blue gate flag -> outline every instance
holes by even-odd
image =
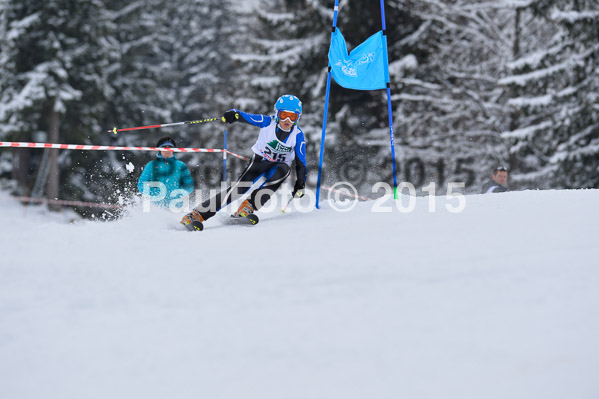
[[[355,48],[348,54],[346,42],[340,30],[336,28],[332,35],[331,44],[329,51],[329,63],[334,80],[340,85],[346,88],[358,90],[374,90],[386,88],[386,70],[387,66],[385,62],[384,52],[386,49],[383,42],[383,32],[379,31]]]

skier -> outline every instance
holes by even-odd
[[[182,162],[176,159],[173,151],[169,151],[168,148],[176,148],[176,141],[170,137],[162,137],[158,142],[156,147],[163,148],[157,155],[157,159],[151,161],[144,167],[143,171],[138,180],[138,189],[141,193],[149,196],[151,201],[159,206],[168,207],[171,200],[178,200],[190,194],[194,191],[194,181],[187,166]],[[154,184],[145,184],[158,182],[164,184],[164,188],[159,187]],[[182,202],[179,207],[183,206]]]
[[[233,217],[240,218],[248,217],[265,204],[289,175],[292,162],[295,158],[296,174],[297,178],[291,197],[302,197],[307,174],[306,155],[306,148],[304,135],[298,124],[302,111],[302,102],[294,95],[283,95],[274,104],[275,116],[250,114],[236,109],[227,110],[223,115],[223,121],[230,124],[240,121],[260,128],[257,140],[251,148],[254,154],[237,181],[225,190],[205,201],[182,219],[181,223],[191,230],[192,223],[200,226],[193,228],[201,230],[203,222],[216,214],[221,209],[232,202],[238,199],[249,190],[250,186],[260,178],[265,177],[266,181],[257,189],[252,192],[248,199],[244,200]]]
[[[482,187],[481,193],[499,193],[509,191],[509,188],[507,187],[508,169],[505,167],[498,167],[493,170],[492,175],[490,180],[485,183]]]

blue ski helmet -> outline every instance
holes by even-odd
[[[275,103],[274,108],[277,118],[278,123],[278,115],[279,111],[290,111],[301,115],[302,111],[302,102],[296,96],[287,94],[280,97]],[[298,124],[299,118],[298,119],[294,124]]]

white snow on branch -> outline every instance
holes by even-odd
[[[437,84],[432,83],[417,79],[405,78],[400,80],[400,81],[403,85],[420,87],[435,91],[443,89],[442,88],[442,86]]]
[[[408,54],[400,59],[389,64],[389,72],[391,76],[395,76],[400,77],[404,75],[404,71],[408,70],[415,70],[418,66],[418,62],[415,56],[411,54]]]
[[[542,96],[534,97],[520,97],[511,99],[508,101],[508,105],[520,108],[523,107],[534,107],[543,106],[551,104],[553,100],[553,96],[550,94]]]
[[[10,24],[10,29],[7,34],[7,38],[10,40],[16,40],[22,33],[24,31],[32,25],[38,22],[40,18],[40,11],[30,15],[26,17],[19,21],[16,21]]]
[[[43,83],[48,77],[46,73],[36,71],[26,72],[25,76],[27,80],[24,86],[6,107],[6,112],[10,113],[18,110],[22,110],[32,106],[35,102],[45,98],[45,93]]]
[[[458,104],[459,102],[449,98],[438,97],[426,95],[396,94],[398,95],[392,95],[392,100],[399,100],[417,102],[426,102],[440,104]]]
[[[556,97],[560,98],[567,97],[572,95],[576,95],[578,93],[579,89],[575,87],[569,86],[560,91],[556,94]]]
[[[306,45],[306,43],[311,44],[316,43],[320,41],[320,34],[315,36],[298,39],[275,40],[263,39],[256,39],[255,42],[261,46],[269,49],[272,51],[278,51],[291,49],[297,49]]]
[[[573,55],[565,61],[546,68],[541,69],[524,74],[507,76],[497,81],[501,85],[505,85],[514,84],[520,86],[525,86],[529,81],[542,79],[557,73],[564,71],[568,71],[575,65],[585,64],[587,57],[592,56],[599,48],[599,44],[595,44],[587,49],[587,50],[581,53]]]
[[[528,7],[535,2],[533,1],[535,0],[502,0],[504,1],[495,2],[492,4],[496,4],[499,6],[509,8],[524,8]]]
[[[526,66],[530,66],[532,68],[536,68],[544,58],[548,55],[548,51],[539,51],[516,60],[507,64],[508,68],[513,69],[518,69],[522,68]]]
[[[551,15],[551,19],[555,21],[562,22],[574,23],[585,20],[590,20],[599,19],[599,11],[568,11],[554,10]]]
[[[560,144],[558,148],[558,152],[551,158],[551,162],[559,162],[565,159],[573,158],[577,155],[594,154],[598,152],[596,147],[599,139],[592,140],[589,144],[581,145],[576,143],[584,140],[598,128],[598,124],[594,124],[587,127],[583,130],[581,132],[571,135],[567,142]]]
[[[259,0],[245,0],[243,1],[237,2],[235,6],[236,7],[238,12],[243,13],[254,12],[259,9]]]
[[[245,109],[253,107],[258,107],[262,105],[260,102],[255,99],[251,98],[239,97],[241,98],[237,98],[236,103],[237,107],[240,109]]]
[[[568,70],[571,61],[566,61],[553,66],[528,73],[523,74],[519,75],[513,75],[502,78],[497,82],[501,85],[507,85],[514,84],[520,86],[525,86],[529,81],[534,80],[538,80],[554,74],[564,70]]]
[[[544,121],[542,123],[511,131],[501,133],[501,137],[503,138],[527,139],[535,135],[537,131],[545,130],[549,128],[553,125],[553,121]]]
[[[550,175],[557,170],[558,166],[556,165],[549,165],[540,169],[540,170],[527,173],[514,173],[510,174],[510,179],[514,182],[521,182],[534,181],[545,178]]]
[[[599,139],[597,138],[586,145],[586,146],[559,152],[553,155],[551,159],[551,163],[559,163],[565,161],[563,160],[572,159],[581,156],[595,155],[599,154]]]
[[[245,63],[247,62],[254,61],[258,61],[264,58],[264,57],[258,54],[233,54],[235,55],[231,55],[231,58],[236,61],[240,61]]]
[[[137,1],[127,5],[121,9],[117,11],[114,11],[112,14],[113,19],[116,20],[122,17],[128,17],[132,14],[139,9],[143,8],[145,3],[144,1]]]
[[[263,86],[265,87],[274,86],[278,85],[281,81],[281,77],[277,76],[267,77],[268,76],[264,76],[262,77],[257,77],[253,79],[252,78],[251,84],[255,86]]]
[[[284,21],[293,20],[296,16],[292,13],[261,13],[260,16],[270,22],[275,24]]]
[[[464,6],[463,9],[475,10],[480,9],[509,9],[526,8],[530,6],[535,0],[503,0],[501,1],[487,2],[475,3],[471,5]]]
[[[280,40],[276,41],[268,40],[257,40],[256,43],[260,45],[268,51],[268,59],[275,61],[279,61],[287,63],[292,63],[297,62],[301,55],[320,45],[323,39],[317,36],[295,40]],[[259,53],[255,53],[253,54],[246,54],[232,55],[232,59],[243,62],[263,61],[266,55]]]
[[[422,40],[421,38],[424,34],[429,28],[432,23],[432,20],[425,20],[414,33],[411,34],[402,39],[399,43],[400,46],[404,46],[415,45],[421,42]]]

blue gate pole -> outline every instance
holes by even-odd
[[[226,164],[227,158],[227,129],[225,126],[224,133],[224,143],[223,162],[223,176],[222,180],[226,186],[227,180]]]
[[[320,156],[319,161],[319,166],[317,183],[316,196],[316,208],[320,210],[319,202],[320,196],[320,192],[322,173],[323,162],[325,143],[325,138],[327,119],[329,98],[330,90],[331,74],[330,67],[327,76],[327,80],[324,111],[323,124],[321,140]]]
[[[325,140],[328,109],[330,91],[331,75],[331,67],[329,62],[327,77],[324,112],[322,133],[321,140],[320,154],[318,175],[316,193],[316,208],[320,209],[319,203],[320,197],[320,191],[322,175],[323,160],[324,156]],[[331,39],[332,44],[333,35],[336,29],[337,18],[338,14],[338,6],[339,0],[335,0]]]
[[[386,83],[388,112],[390,133],[390,141],[392,161],[393,178],[394,190],[393,188],[394,195],[394,199],[398,199],[397,186],[397,178],[396,167],[395,152],[394,137],[393,122],[391,98],[390,81],[388,63],[388,55],[387,44],[386,27],[384,5],[384,0],[380,0],[382,25],[383,37],[382,35],[384,49],[383,51]]]

